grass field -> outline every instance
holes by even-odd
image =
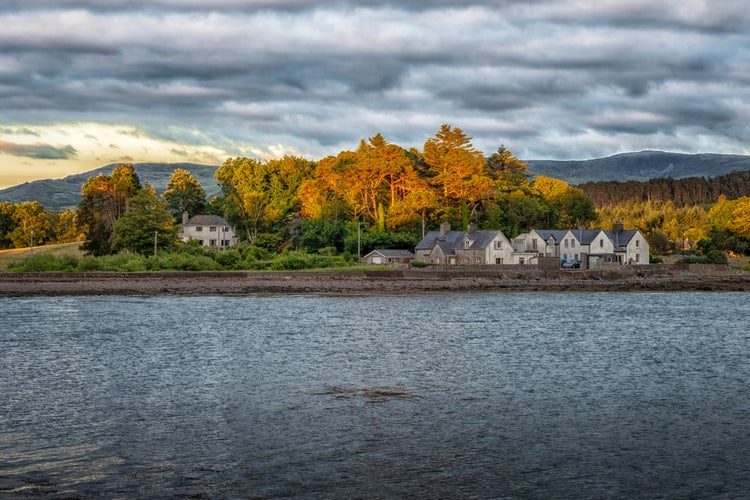
[[[84,254],[79,248],[82,242],[72,242],[63,244],[34,247],[33,250],[34,254],[50,254],[58,257],[66,255],[72,255],[79,258]],[[17,262],[31,255],[31,248],[22,248],[18,249],[0,250],[0,272],[5,271],[9,263]]]

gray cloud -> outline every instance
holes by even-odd
[[[457,2],[445,0],[348,2],[319,0],[138,0],[117,5],[101,0],[41,0],[33,2],[6,0],[0,10],[0,106],[9,125],[87,120],[133,124],[157,137],[181,139],[194,145],[206,140],[233,152],[279,144],[315,158],[357,145],[358,139],[382,132],[391,142],[418,147],[445,122],[462,127],[486,153],[503,144],[525,158],[577,158],[654,147],[686,152],[709,146],[718,152],[746,153],[750,132],[750,50],[750,15],[741,0],[698,1],[603,0],[588,4],[573,0],[521,2],[496,0]]]
[[[15,156],[49,160],[66,159],[76,158],[77,153],[76,149],[69,145],[62,147],[57,147],[46,144],[19,144],[0,141],[0,153],[3,153]]]

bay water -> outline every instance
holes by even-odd
[[[750,302],[746,293],[481,293],[394,295],[358,297],[107,297],[0,298],[0,497],[107,498],[734,498],[750,497]]]

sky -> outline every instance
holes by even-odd
[[[389,142],[418,149],[446,123],[461,128],[488,157],[503,145],[521,159],[585,159],[647,149],[691,153],[750,154],[750,11],[745,0],[526,0],[408,0],[404,1],[266,0],[2,0],[0,12],[0,189],[39,178],[56,178],[119,162],[189,162],[219,165],[229,157],[248,156],[263,160],[290,154],[314,160],[356,148],[360,140],[381,133]]]

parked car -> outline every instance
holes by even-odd
[[[577,269],[581,267],[580,261],[576,260],[570,260],[568,261],[563,261],[561,265],[562,268],[567,269]]]

